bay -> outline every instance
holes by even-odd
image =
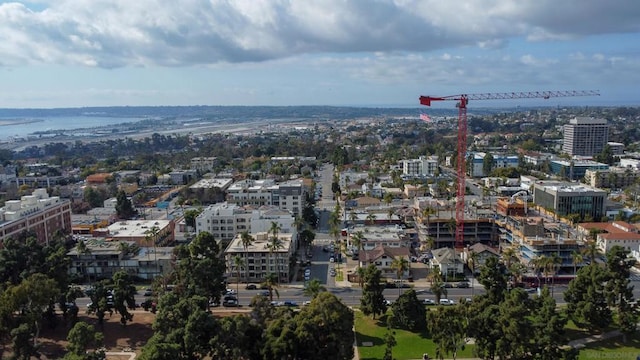
[[[111,126],[119,124],[136,122],[147,119],[148,117],[141,118],[131,117],[111,117],[89,116],[51,116],[49,117],[17,118],[15,117],[0,117],[0,141],[6,141],[12,139],[27,138],[35,132],[86,129],[90,130],[102,127]]]

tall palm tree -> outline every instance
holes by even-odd
[[[502,253],[507,269],[511,267],[512,262],[515,257],[516,259],[517,252],[515,247],[514,246],[510,246],[510,247],[505,248]]]
[[[245,231],[240,234],[241,239],[240,239],[244,250],[245,260],[245,264],[248,264],[248,248],[253,244],[254,240],[254,238],[250,235],[248,231]],[[249,282],[249,272],[248,267],[247,265],[245,269],[246,271],[246,281]]]
[[[406,258],[402,256],[398,256],[393,259],[390,268],[396,271],[397,279],[399,280],[398,287],[399,295],[400,293],[400,283],[405,272],[409,271],[410,267],[410,263]]]
[[[319,280],[314,278],[310,281],[309,281],[307,285],[304,289],[303,291],[304,295],[313,298],[311,299],[315,299],[321,291],[322,292],[327,291],[327,290],[322,284]]]
[[[471,285],[472,295],[473,298],[474,292],[474,286],[475,272],[476,268],[479,258],[479,253],[475,251],[471,251],[469,254],[469,258],[471,265],[471,270],[472,274],[471,279],[472,281]]]
[[[559,269],[562,264],[562,259],[557,253],[553,253],[549,258],[548,265],[550,269],[549,270],[553,275],[552,280],[551,293],[552,297],[554,294],[555,276],[557,273]]]
[[[350,211],[349,216],[349,218],[352,224],[355,224],[355,222],[357,219],[357,215],[355,211]]]
[[[352,246],[356,246],[359,256],[363,250],[363,248],[364,236],[362,231],[357,231],[351,235],[351,238]],[[358,262],[358,267],[360,267],[360,262]]]
[[[589,260],[591,264],[594,264],[599,251],[598,250],[597,244],[595,240],[591,241],[586,241],[584,246],[582,250],[582,254],[586,256]]]
[[[280,266],[278,262],[278,256],[277,252],[284,247],[283,243],[281,239],[277,237],[272,237],[267,245],[268,251],[269,249],[270,256],[274,261],[275,268],[276,268],[277,278],[278,284],[281,276],[280,271]]]
[[[270,301],[273,301],[273,293],[275,292],[276,295],[279,299],[278,284],[278,277],[273,273],[268,273],[261,285],[269,291],[269,297]]]
[[[577,265],[582,263],[584,260],[583,254],[579,252],[575,251],[574,250],[571,254],[572,262],[574,269],[574,275],[577,275]]]
[[[76,246],[77,255],[79,260],[83,255],[89,255],[91,254],[91,250],[87,247],[85,242],[83,240],[79,240]],[[83,276],[86,276],[90,284],[91,280],[90,276],[87,271],[87,265],[85,261],[81,262],[83,269]]]
[[[240,279],[241,275],[240,275],[242,267],[245,266],[245,262],[243,258],[238,254],[237,254],[232,258],[233,264],[233,266],[236,270],[237,279],[236,284],[236,293],[239,293],[239,287]]]
[[[145,231],[145,241],[148,243],[152,241],[153,241],[154,257],[154,261],[156,268],[156,272],[155,276],[159,276],[159,266],[157,260],[157,250],[156,246],[158,238],[160,231],[159,227],[154,225],[149,229]]]

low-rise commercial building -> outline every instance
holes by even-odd
[[[533,203],[545,209],[553,211],[559,216],[566,216],[574,214],[579,215],[581,219],[589,218],[594,219],[601,219],[605,214],[605,203],[607,196],[606,191],[585,185],[575,183],[552,181],[539,181],[534,184],[533,193]]]

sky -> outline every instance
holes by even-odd
[[[601,96],[542,100],[520,99],[472,103],[468,106],[640,105],[640,0],[211,0],[60,0],[0,1],[0,108],[37,108],[111,106],[200,105],[250,105],[418,106],[419,95],[442,96],[477,93],[522,91],[599,90]],[[452,102],[440,102],[433,106],[454,107]]]

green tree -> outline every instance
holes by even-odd
[[[198,209],[189,209],[184,212],[184,215],[185,225],[192,229],[196,229],[196,219],[200,214],[202,211]]]
[[[577,275],[569,284],[568,288],[564,294],[564,298],[567,304],[567,312],[570,319],[578,326],[592,330],[605,328],[611,323],[612,315],[611,311],[608,305],[604,285],[608,279],[608,275],[601,267],[594,263],[590,264],[580,269]]]
[[[68,353],[65,355],[64,360],[98,360],[105,359],[105,354],[103,350],[87,351],[91,348],[99,348],[102,344],[104,338],[102,333],[96,332],[95,327],[84,322],[77,322],[69,332],[67,336],[68,343],[67,348]]]
[[[307,285],[304,289],[303,291],[304,295],[314,299],[322,292],[328,291],[327,290],[322,284],[319,280],[314,278],[314,279],[310,280]]]
[[[501,306],[498,304],[494,304],[486,297],[476,297],[471,305],[471,313],[475,315],[470,317],[468,334],[475,339],[475,345],[474,352],[479,358],[486,359],[494,359],[497,353],[497,343],[503,336],[503,334],[500,322],[501,321],[500,314]]]
[[[200,232],[190,244],[177,246],[174,251],[177,258],[176,274],[177,288],[175,291],[180,292],[182,296],[189,297],[195,295],[199,295],[218,303],[226,287],[224,276],[226,269],[225,263],[220,254],[220,249],[212,234],[205,232]]]
[[[398,297],[398,299],[391,305],[392,314],[389,320],[389,324],[393,327],[409,330],[414,332],[418,332],[427,330],[426,315],[427,312],[425,307],[417,297],[416,293],[413,289],[407,291]]]
[[[488,152],[487,152],[483,159],[483,173],[488,176],[492,171],[494,167],[494,158],[492,154]]]
[[[388,329],[387,333],[386,333],[384,338],[385,348],[385,352],[383,358],[383,360],[393,360],[393,347],[397,346],[397,342],[395,336],[395,332],[390,329]]]
[[[121,189],[116,196],[116,205],[115,207],[118,218],[123,219],[130,219],[134,217],[137,213],[131,202],[127,197],[126,193]]]
[[[366,269],[364,280],[364,287],[362,292],[362,296],[360,300],[361,304],[361,309],[365,315],[372,315],[374,319],[378,315],[385,313],[387,309],[383,293],[384,287],[381,271],[377,269],[375,265],[371,264]]]
[[[295,323],[295,336],[298,346],[298,358],[313,360],[331,359],[342,360],[352,359],[354,355],[354,334],[353,330],[354,320],[353,311],[339,300],[336,296],[328,292],[321,292],[310,305],[304,307],[294,319]]]
[[[436,357],[443,358],[445,354],[452,354],[453,359],[456,359],[459,350],[464,350],[467,328],[460,306],[455,306],[445,307],[441,306],[436,309],[427,313],[427,321],[430,334],[436,346]]]
[[[133,318],[133,314],[129,313],[128,309],[135,309],[135,299],[136,289],[132,278],[126,271],[122,270],[115,273],[112,278],[113,286],[114,308],[121,316],[121,320],[120,321],[122,325],[126,325],[127,321],[131,321]]]
[[[545,287],[542,291],[540,296],[533,299],[533,309],[531,319],[531,327],[529,331],[530,341],[532,348],[531,352],[537,359],[560,359],[565,358],[564,341],[564,330],[567,320],[563,313],[559,312],[557,309],[555,300],[551,295],[548,288]]]
[[[481,269],[478,281],[485,287],[486,295],[492,304],[498,304],[502,302],[507,288],[507,271],[506,266],[494,257],[489,257]]]
[[[635,265],[635,259],[629,256],[630,251],[617,245],[607,251],[606,256],[606,267],[609,276],[605,286],[605,290],[607,294],[607,299],[609,306],[616,308],[616,313],[617,325],[623,335],[624,343],[627,339],[627,336],[636,332],[637,328],[638,316],[635,310],[635,303],[633,293],[633,287],[630,283],[631,268]]]
[[[527,293],[522,288],[516,288],[508,292],[500,308],[499,324],[502,330],[502,335],[498,340],[496,347],[496,352],[499,358],[506,359],[524,359],[531,352],[530,338],[531,326],[530,313],[531,303]]]

